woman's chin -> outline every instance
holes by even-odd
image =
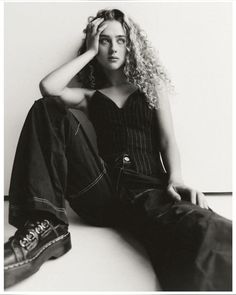
[[[105,65],[104,64],[104,68],[111,71],[118,70],[123,66],[121,64],[116,62],[117,63],[113,62],[115,63],[109,63]]]

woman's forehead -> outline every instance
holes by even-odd
[[[103,30],[101,34],[112,36],[125,35],[126,35],[126,33],[122,25],[119,21],[113,20],[107,20],[102,23],[108,24],[107,25],[107,27]]]

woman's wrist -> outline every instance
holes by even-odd
[[[182,184],[184,183],[183,179],[181,175],[170,175],[168,179],[168,184],[174,184],[172,183],[178,184]]]
[[[91,57],[92,60],[97,54],[99,52],[94,49],[91,48],[87,50],[84,54],[86,54]]]

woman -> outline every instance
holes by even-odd
[[[204,194],[186,186],[182,180],[178,150],[176,144],[166,90],[171,84],[148,42],[146,36],[134,22],[117,9],[99,11],[95,18],[91,18],[85,31],[86,37],[77,57],[49,74],[41,81],[40,86],[43,98],[35,102],[26,119],[18,144],[13,168],[9,195],[10,199],[9,222],[18,228],[15,235],[5,244],[5,287],[12,285],[34,273],[48,259],[65,254],[71,247],[65,204],[65,198],[74,210],[89,223],[99,226],[121,226],[126,228],[140,240],[146,248],[163,289],[175,291],[221,291],[231,290],[231,222],[209,210]],[[68,108],[80,109],[87,113],[96,131],[98,150],[92,143],[80,121],[74,117]],[[82,87],[70,88],[69,83],[77,74]]]

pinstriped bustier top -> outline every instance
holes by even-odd
[[[154,115],[155,110],[148,107],[144,94],[138,89],[129,95],[124,106],[120,108],[106,95],[98,91],[94,93],[90,101],[89,108],[89,117],[95,129],[97,136],[97,140],[99,153],[110,168],[115,165],[117,159],[123,155],[127,155],[131,163],[131,168],[137,172],[145,175],[160,176],[164,174],[164,170],[160,160],[158,141],[158,134],[156,126],[156,121]]]

